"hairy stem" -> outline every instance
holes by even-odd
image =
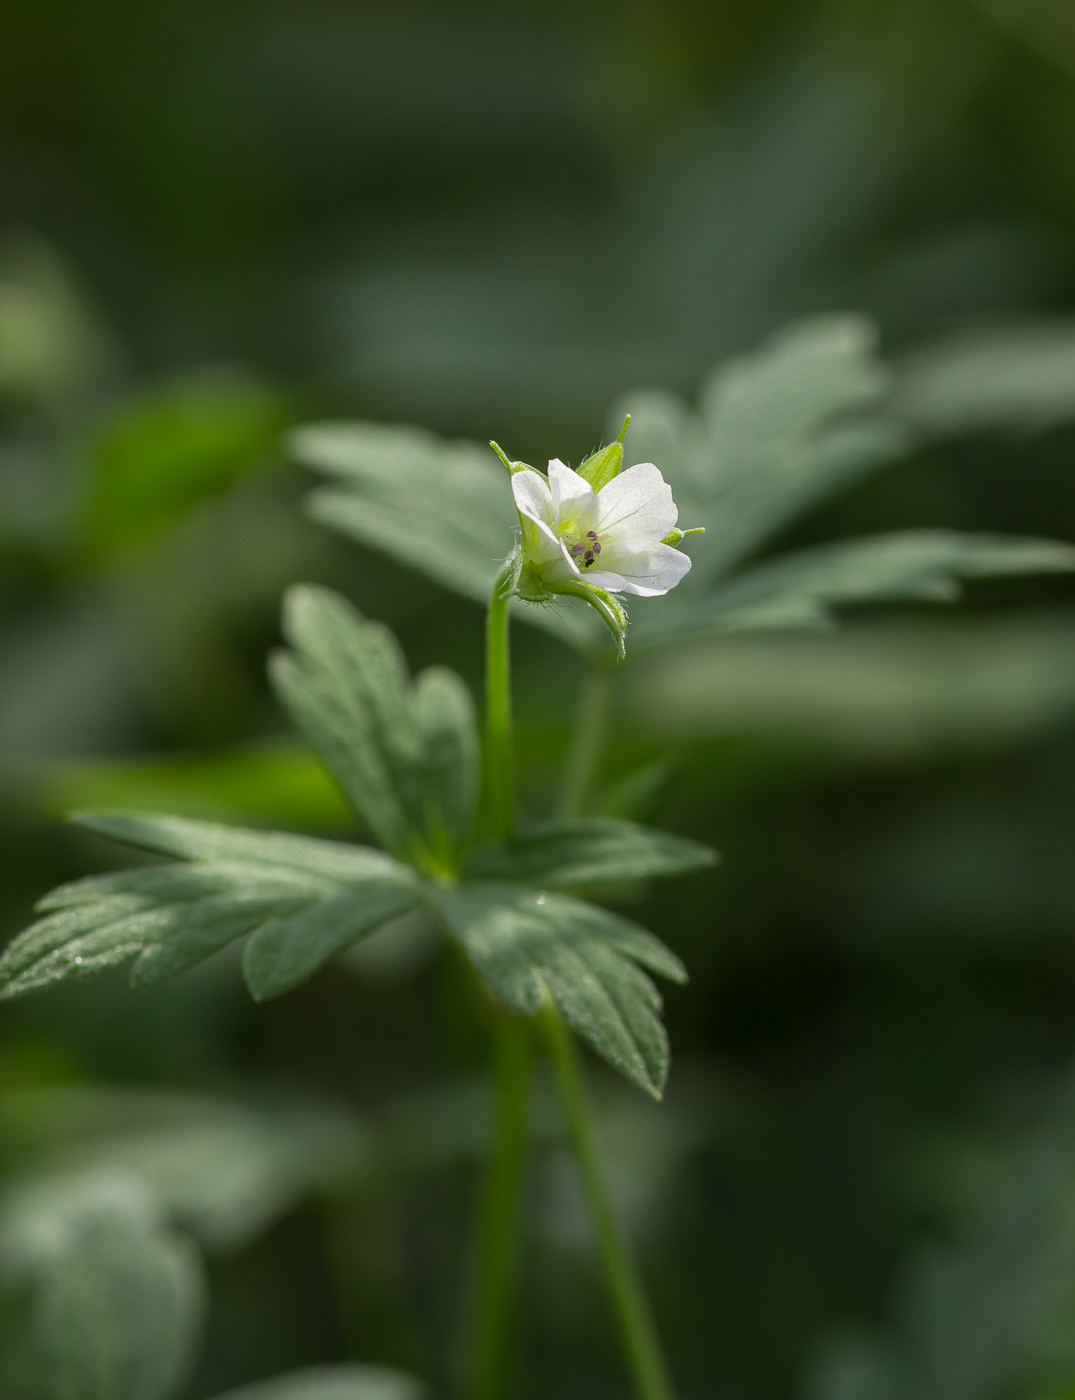
[[[514,1288],[519,1249],[518,1214],[527,1143],[528,1095],[532,1058],[532,1039],[528,1020],[506,1013],[498,1017],[495,1032],[496,1141],[493,1158],[489,1164],[479,1207],[477,1254],[472,1308],[464,1362],[464,1393],[468,1400],[500,1400],[509,1390],[512,1348]]]
[[[510,838],[514,825],[514,764],[510,673],[509,626],[509,602],[506,596],[506,580],[503,572],[494,586],[488,607],[486,666],[486,742],[485,767],[489,830],[492,836],[502,839]]]
[[[548,1043],[571,1143],[575,1153],[624,1350],[639,1400],[675,1400],[672,1384],[641,1277],[615,1217],[601,1165],[584,1088],[580,1058],[574,1038],[551,1002],[547,1001],[538,1014]]]
[[[613,678],[613,671],[607,666],[591,665],[583,674],[568,754],[564,770],[558,807],[558,814],[564,818],[575,818],[581,816],[599,764]]]

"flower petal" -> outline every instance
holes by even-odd
[[[602,557],[602,564],[610,566],[607,571],[587,570],[584,579],[611,592],[620,592],[641,596],[661,596],[678,584],[691,568],[691,558],[684,553],[660,542],[644,544],[632,541],[628,544],[618,546],[610,545]]]
[[[617,540],[647,542],[659,541],[675,527],[678,519],[678,509],[673,501],[671,489],[664,480],[658,468],[649,462],[634,466],[618,475],[601,490],[595,499],[597,532],[611,543]]]
[[[557,458],[549,461],[549,478],[552,500],[558,524],[575,519],[587,509],[593,499],[592,485]]]
[[[514,473],[511,478],[511,487],[516,506],[519,512],[540,525],[551,527],[555,524],[555,507],[549,486],[538,472],[527,470]]]

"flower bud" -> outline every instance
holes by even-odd
[[[591,484],[595,494],[621,472],[623,461],[623,442],[630,420],[630,414],[625,416],[618,440],[600,449],[584,461],[578,470],[578,475]]]

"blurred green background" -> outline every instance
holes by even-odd
[[[707,367],[793,318],[838,309],[869,314],[921,422],[940,418],[925,445],[796,524],[781,545],[917,525],[1075,537],[1075,16],[1061,0],[472,3],[9,1],[0,28],[0,925],[15,934],[49,885],[123,861],[117,848],[58,823],[72,805],[138,805],[348,835],[344,804],[285,726],[263,679],[282,589],[297,578],[328,582],[399,633],[413,667],[444,661],[480,682],[481,610],[303,518],[308,477],[278,452],[286,426],[326,414],[396,421],[504,444],[514,457],[578,459],[601,439],[609,402],[640,384],[693,396]],[[635,912],[687,961],[693,982],[666,998],[675,1061],[665,1106],[593,1071],[622,1206],[643,1258],[684,1400],[1049,1399],[1075,1380],[1075,584],[1051,578],[975,584],[954,611],[912,607],[857,613],[835,634],[730,640],[708,666],[677,672],[678,714],[624,695],[601,779],[622,810],[719,846],[723,867],[640,901]],[[129,994],[122,972],[0,1008],[0,1168],[33,1173],[73,1144],[150,1135],[201,1098],[320,1107],[377,1158],[328,1185],[297,1170],[252,1226],[218,1231],[206,1338],[190,1400],[294,1366],[351,1359],[403,1366],[447,1386],[469,1208],[483,1143],[483,1032],[458,1011],[453,969],[416,926],[394,945],[366,946],[277,1003],[251,1006],[228,953],[167,986]],[[573,1181],[543,1107],[530,1185],[518,1395],[603,1400],[628,1394]],[[515,629],[525,802],[546,812],[569,737],[578,662],[552,639]],[[949,398],[928,357],[955,343],[973,356]],[[34,1393],[13,1368],[9,1394]]]

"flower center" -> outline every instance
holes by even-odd
[[[595,531],[591,530],[582,535],[571,531],[564,531],[562,536],[572,558],[581,570],[588,570],[598,561],[602,547],[599,537]]]

